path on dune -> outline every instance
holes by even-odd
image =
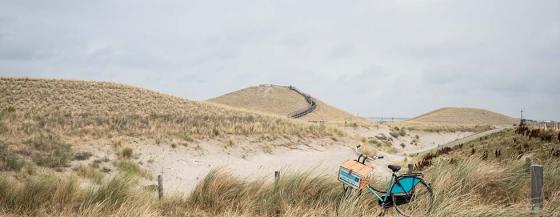
[[[486,136],[503,131],[504,130],[509,128],[507,127],[501,127],[495,129],[482,132],[478,133],[459,139],[452,141],[442,145],[437,145],[424,148],[423,149],[411,152],[407,152],[407,156],[408,154],[410,156],[423,154],[431,151],[441,149],[447,147],[452,147],[472,141],[480,138]]]
[[[290,117],[295,118],[299,118],[304,116],[312,112],[316,109],[317,105],[315,100],[310,96],[309,95],[304,93],[298,89],[292,86],[288,86],[289,89],[295,92],[304,97],[308,104],[308,107],[302,109],[294,112],[291,115],[290,113]]]
[[[206,150],[204,154],[195,154],[181,147],[171,148],[166,146],[148,145],[143,145],[136,147],[141,155],[140,159],[144,162],[152,162],[144,165],[152,174],[159,174],[163,173],[166,188],[172,191],[189,192],[213,169],[221,168],[223,171],[231,173],[238,177],[249,180],[253,180],[263,178],[270,178],[274,176],[274,171],[280,170],[284,174],[289,171],[309,171],[315,174],[324,174],[335,177],[337,171],[340,164],[346,160],[351,159],[355,159],[356,155],[351,148],[344,146],[316,147],[301,147],[294,149],[282,149],[276,150],[272,153],[257,153],[243,158],[234,153],[229,154],[224,152],[223,150],[210,148]]]
[[[235,149],[225,152],[222,148],[209,144],[204,144],[205,150],[201,153],[196,153],[184,147],[176,147],[157,145],[142,145],[135,147],[141,155],[140,160],[144,162],[152,162],[143,165],[153,174],[159,174],[163,173],[166,187],[171,191],[189,192],[213,169],[220,168],[241,178],[252,180],[263,178],[271,179],[274,175],[274,171],[280,170],[284,174],[289,171],[310,171],[314,174],[324,174],[336,178],[336,174],[341,163],[347,160],[356,159],[357,155],[354,151],[355,146],[348,146],[340,144],[326,147],[316,146],[304,146],[293,148],[280,148],[271,153],[261,152],[242,157]],[[388,181],[391,172],[386,166],[390,164],[397,164],[405,158],[402,152],[394,154],[380,153],[386,158],[367,162],[374,167],[373,177],[380,181]],[[487,131],[468,136],[439,146],[439,148],[450,147],[505,130],[505,127],[493,130]],[[406,153],[411,155],[424,153],[438,148],[437,145],[417,151]]]

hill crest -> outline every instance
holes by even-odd
[[[510,125],[514,124],[518,122],[518,120],[514,118],[495,112],[483,109],[476,108],[456,107],[444,107],[418,116],[405,122],[421,123],[432,124],[455,125]]]
[[[158,137],[164,136],[208,138],[232,135],[252,136],[259,135],[298,135],[321,136],[330,135],[330,129],[323,129],[300,121],[238,109],[206,102],[193,101],[141,88],[110,82],[45,79],[15,78],[0,77],[0,130],[0,137],[3,132],[25,135],[21,129],[25,128],[29,132],[56,132],[62,135],[80,136],[87,135],[95,137],[124,134],[133,136]]]
[[[222,95],[208,100],[210,102],[251,110],[283,116],[289,116],[295,112],[304,109],[309,106],[305,97],[290,88],[290,86],[268,85],[259,85],[245,88]],[[364,119],[329,105],[316,98],[311,95],[316,105],[315,110],[301,117],[301,119],[311,121],[343,122],[351,120],[355,121]]]

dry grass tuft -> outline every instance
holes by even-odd
[[[32,135],[43,134],[87,138],[110,138],[114,135],[157,139],[163,136],[177,137],[190,141],[197,139],[220,137],[226,137],[230,135],[252,136],[257,135],[275,135],[306,136],[311,138],[337,136],[334,129],[275,116],[256,113],[210,103],[192,101],[139,88],[106,82],[34,79],[0,78],[0,88],[4,94],[0,95],[0,131],[1,135],[11,138],[26,138]]]

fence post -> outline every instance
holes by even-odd
[[[163,179],[162,175],[158,175],[157,179],[158,183],[158,196],[160,200],[163,198]]]
[[[275,197],[280,197],[277,194],[278,189],[278,185],[280,177],[280,171],[275,171],[274,174],[274,187]],[[280,216],[281,212],[281,208],[279,203],[280,199],[278,198],[276,202],[278,203],[278,206],[276,207],[275,216]]]
[[[413,172],[413,164],[408,164],[408,174],[412,174]]]
[[[543,207],[543,200],[544,196],[543,185],[543,165],[531,165],[531,170],[530,168],[531,174],[531,202],[533,214],[535,214],[535,216],[540,216],[540,212]]]
[[[277,185],[280,178],[280,171],[275,171],[274,175],[275,177],[275,187]]]

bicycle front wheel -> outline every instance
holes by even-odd
[[[433,203],[433,195],[431,187],[425,183],[426,182],[421,181],[413,188],[411,192],[398,194],[392,194],[392,200],[394,207],[398,213],[402,215],[407,217],[418,216],[429,216]]]

